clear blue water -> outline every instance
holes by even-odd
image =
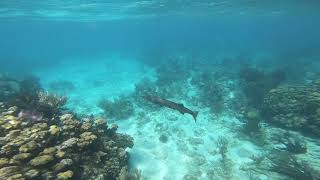
[[[212,86],[221,86],[223,90],[224,104],[229,107],[241,100],[238,70],[244,65],[268,71],[285,67],[288,81],[296,85],[304,85],[319,79],[320,71],[320,1],[313,0],[309,1],[285,0],[281,1],[227,0],[200,0],[196,1],[184,0],[145,0],[141,1],[127,0],[66,1],[48,0],[27,2],[22,0],[7,1],[3,0],[0,4],[0,72],[9,74],[18,78],[27,74],[36,74],[40,79],[42,85],[45,89],[70,97],[66,107],[78,113],[105,116],[104,111],[96,105],[102,99],[112,99],[135,92],[137,84],[145,78],[149,78],[155,81],[163,74],[177,81],[174,85],[157,85],[157,89],[166,88],[173,93],[167,96],[171,100],[183,103],[189,107],[200,111],[197,125],[190,117],[165,109],[155,111],[141,107],[139,103],[132,99],[136,113],[127,120],[110,120],[119,124],[120,131],[132,135],[135,139],[135,146],[130,152],[130,168],[141,170],[144,179],[249,179],[255,177],[262,179],[280,179],[287,176],[268,171],[249,173],[242,168],[251,163],[250,157],[263,153],[272,145],[272,141],[267,140],[267,145],[262,146],[254,143],[250,137],[239,137],[237,127],[244,125],[239,116],[241,107],[224,109],[222,115],[215,112],[211,112],[209,108],[219,109],[214,105],[207,105],[201,97],[196,85],[192,84],[192,79],[203,72],[222,74]],[[230,139],[228,156],[232,161],[230,177],[224,174],[224,168],[219,159],[216,140],[223,136]],[[301,159],[307,159],[314,168],[319,170],[319,145],[318,138],[301,135],[308,142],[309,154],[301,155]],[[61,91],[49,86],[54,82],[64,80],[74,84],[74,89]],[[266,123],[266,134],[283,130]],[[168,143],[163,143],[158,140],[163,133],[169,137]],[[179,79],[181,72],[189,72],[184,79]],[[179,65],[173,66],[171,59],[177,59]],[[204,80],[204,86],[210,86],[211,81]],[[165,63],[165,70],[156,70]],[[177,69],[183,70],[176,73],[167,73]],[[219,166],[218,170],[211,166]],[[213,168],[215,173],[209,174]]]
[[[277,54],[315,54],[319,47],[319,26],[317,10],[319,4],[316,0],[306,3],[288,0],[279,2],[275,1],[266,2],[244,1],[202,1],[196,2],[184,1],[110,1],[106,3],[102,1],[95,1],[91,3],[83,1],[71,1],[67,3],[60,1],[26,2],[22,1],[2,1],[0,5],[1,31],[0,53],[3,58],[12,62],[23,61],[26,67],[30,61],[35,61],[39,64],[55,61],[67,56],[87,56],[98,55],[116,51],[122,54],[129,54],[161,48],[165,51],[172,49],[182,49],[202,53],[210,52],[217,53],[228,51],[237,51],[237,53],[257,53],[261,51],[267,51]]]

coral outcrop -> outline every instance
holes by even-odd
[[[264,106],[263,104],[264,114],[268,120],[272,122],[287,128],[298,130],[304,132],[308,132],[312,133],[316,135],[320,135],[320,89],[318,85],[314,84],[313,85],[299,86],[285,86],[276,88],[271,90],[266,96],[264,100]]]
[[[126,148],[133,146],[133,139],[128,135],[116,133],[117,126],[113,125],[109,128],[105,119],[99,118],[92,122],[80,122],[77,117],[72,114],[55,114],[50,118],[42,118],[35,121],[28,116],[18,116],[22,110],[16,107],[7,108],[5,104],[1,103],[0,112],[0,179],[90,179],[123,179],[128,169],[128,155]]]

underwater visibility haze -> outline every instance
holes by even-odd
[[[227,179],[232,180],[275,179],[316,180],[320,178],[320,1],[312,0],[308,1],[286,0],[281,1],[235,0],[112,0],[78,1],[44,0],[40,1],[2,0],[0,4],[0,179],[53,179],[182,180],[206,180]]]

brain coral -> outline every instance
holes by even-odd
[[[266,96],[264,100],[263,110],[265,115],[268,120],[274,123],[284,127],[301,131],[305,132],[309,132],[320,136],[320,90],[319,86],[315,85],[307,85],[305,86],[289,86],[279,87],[270,91]]]

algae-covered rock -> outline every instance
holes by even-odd
[[[8,165],[9,163],[9,159],[7,158],[0,158],[0,168],[1,168]]]
[[[59,150],[62,150],[74,147],[77,143],[79,140],[79,139],[74,137],[72,138],[71,138],[65,141],[60,145],[58,147]]]
[[[163,143],[167,143],[168,141],[168,136],[165,134],[161,134],[159,138],[159,141]]]
[[[71,114],[63,114],[62,116],[61,114],[60,120],[63,121],[70,119],[74,118],[73,117],[73,115]]]
[[[39,171],[35,169],[32,169],[28,170],[25,174],[25,176],[29,179],[33,179],[39,176]]]
[[[102,134],[104,134],[107,129],[108,125],[107,124],[107,120],[103,118],[99,117],[95,119],[94,124],[96,128],[97,133]]]
[[[259,112],[256,110],[252,110],[248,112],[247,111],[246,117],[250,119],[255,119],[260,118]]]
[[[15,155],[14,154],[13,159],[17,161],[22,161],[30,159],[32,156],[32,154],[30,153],[21,153],[19,154]]]
[[[19,149],[20,152],[30,152],[37,149],[38,148],[38,144],[34,141],[31,141],[21,146]]]
[[[82,124],[81,129],[85,131],[87,131],[91,129],[92,125],[91,123],[86,122]]]
[[[22,130],[13,130],[9,131],[9,132],[5,137],[5,141],[7,142],[13,139],[15,139],[20,135],[21,131]]]
[[[12,115],[7,115],[0,117],[0,127],[6,130],[9,130],[18,128],[20,126],[21,122],[18,118]]]
[[[114,144],[117,144],[117,147],[124,148],[128,147],[131,148],[132,148],[134,144],[133,142],[133,138],[131,136],[124,134],[117,134],[114,138],[113,142],[114,140],[116,143]]]
[[[116,124],[112,124],[111,129],[111,130],[116,131],[118,129],[118,125]]]
[[[58,150],[57,149],[56,147],[48,147],[50,148],[46,148],[39,154],[42,155],[51,155],[56,154],[54,153]]]
[[[61,161],[53,166],[53,170],[56,172],[58,172],[72,165],[73,161],[72,159],[62,159]]]
[[[16,174],[11,176],[10,176],[6,179],[11,180],[25,180],[25,179],[22,174]]]
[[[20,174],[19,173],[20,168],[17,166],[6,166],[8,167],[4,167],[0,169],[0,177],[4,179],[8,179],[7,178],[16,174]]]
[[[58,153],[55,154],[55,157],[60,159],[64,157],[66,153],[63,151],[60,150],[56,152]]]
[[[60,117],[60,122],[61,120],[63,124],[62,129],[63,129],[65,133],[71,133],[73,135],[72,133],[76,131],[75,129],[80,127],[81,125],[81,123],[79,121],[75,120],[72,114],[65,114]]]
[[[58,174],[57,177],[58,180],[64,180],[72,178],[74,173],[72,172],[74,171],[69,170]]]
[[[30,161],[30,164],[33,166],[40,166],[45,165],[53,161],[54,159],[55,158],[51,155],[44,155],[36,157]]]
[[[49,131],[51,135],[56,135],[62,130],[56,125],[52,125],[49,127]]]
[[[13,107],[9,107],[6,111],[1,114],[5,115],[14,115],[18,112],[19,108],[16,106],[11,106]]]
[[[94,122],[97,127],[100,127],[105,128],[107,124],[107,122],[104,118],[100,117],[96,118],[96,120]]]

